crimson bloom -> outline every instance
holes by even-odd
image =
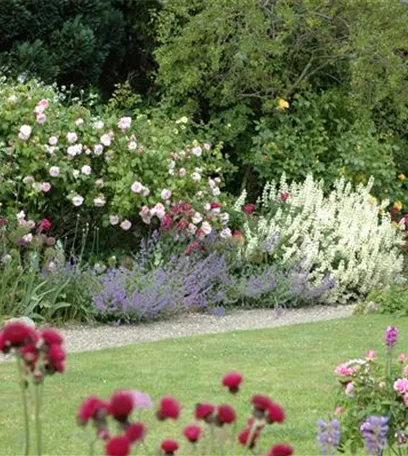
[[[178,450],[179,446],[176,440],[166,440],[161,443],[161,448],[165,455],[168,456],[172,456]]]
[[[239,387],[243,380],[243,379],[242,375],[238,372],[230,372],[225,375],[222,380],[222,385],[227,387],[232,394],[236,393],[239,391]]]
[[[170,397],[165,397],[161,400],[159,409],[156,414],[158,419],[161,420],[172,419],[177,420],[180,414],[180,405],[178,401],[174,398]]]
[[[146,432],[146,428],[144,424],[142,423],[133,423],[128,426],[126,430],[126,436],[132,444],[133,443],[143,439]]]
[[[113,417],[118,421],[122,422],[126,421],[133,409],[133,397],[131,393],[127,391],[118,391],[113,394],[110,401],[110,405],[109,410]]]
[[[12,348],[18,348],[30,344],[35,343],[38,339],[36,331],[30,326],[23,323],[17,322],[12,322],[5,325],[3,329],[0,333],[0,351],[6,352]]]
[[[282,444],[278,444],[274,446],[273,446],[271,450],[263,455],[266,456],[290,456],[294,454],[294,450],[290,445]]]
[[[281,201],[286,202],[289,197],[289,194],[286,192],[282,192],[280,196]]]
[[[52,329],[45,329],[40,332],[40,336],[43,340],[45,344],[50,345],[55,344],[60,346],[63,342],[63,337],[56,331]]]
[[[255,445],[257,440],[260,434],[258,430],[253,431],[249,428],[245,429],[239,433],[238,438],[239,443],[244,446],[248,446],[251,450]]]
[[[77,414],[77,420],[78,424],[82,425],[86,425],[90,419],[100,420],[104,418],[109,412],[109,404],[96,397],[92,396],[82,402],[82,403]]]
[[[105,447],[105,454],[108,456],[128,456],[130,453],[131,447],[129,439],[125,436],[117,436],[119,437],[114,437],[108,440]]]
[[[245,205],[243,209],[243,212],[248,215],[253,213],[254,212],[256,208],[255,204],[249,203]]]
[[[222,207],[223,205],[221,203],[217,202],[211,202],[210,205],[211,209],[217,209]]]
[[[42,232],[48,231],[52,226],[52,222],[49,220],[45,218],[41,220],[39,224],[39,231]]]
[[[49,346],[44,358],[47,370],[50,373],[58,372],[61,373],[63,372],[65,367],[64,363],[66,358],[66,354],[64,350],[59,344],[53,344]]]
[[[267,422],[271,424],[276,422],[279,423],[283,423],[285,419],[285,414],[284,409],[277,404],[272,402],[268,407],[267,410],[267,414],[266,416]]]
[[[257,394],[252,397],[251,401],[255,409],[262,411],[265,411],[269,406],[272,402],[270,398],[266,396]]]
[[[162,218],[161,223],[161,228],[165,231],[167,231],[171,229],[172,225],[172,221],[173,221],[171,216],[167,215],[166,215]]]
[[[201,433],[201,429],[200,426],[196,425],[191,425],[184,428],[183,433],[184,437],[192,443],[194,443],[198,441],[200,437]]]
[[[211,422],[213,413],[214,413],[215,409],[214,405],[207,403],[201,403],[203,404],[198,404],[196,407],[195,414],[195,418],[198,420],[203,420],[207,422]]]
[[[189,223],[186,219],[182,219],[177,222],[176,227],[177,230],[180,231],[188,227]]]
[[[218,407],[216,418],[216,422],[219,426],[223,426],[225,424],[230,424],[236,421],[236,414],[234,410],[231,406],[227,405],[222,405]]]

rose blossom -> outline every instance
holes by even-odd
[[[58,138],[56,136],[53,136],[49,137],[48,141],[49,145],[54,146],[58,143]]]
[[[187,226],[188,231],[192,233],[193,234],[195,234],[197,230],[197,228],[193,223],[189,223],[188,228]]]
[[[132,151],[137,149],[137,142],[135,141],[130,141],[128,144],[128,150]]]
[[[167,189],[163,189],[161,193],[161,197],[163,200],[167,200],[170,199],[170,198],[172,194],[171,190]]]
[[[140,182],[136,181],[132,184],[131,188],[132,192],[137,193],[141,193],[143,189],[143,185]]]
[[[201,226],[201,228],[206,235],[210,234],[212,230],[212,228],[210,224],[206,221],[204,221]]]
[[[41,189],[43,192],[47,192],[50,191],[51,187],[51,184],[47,182],[45,182],[41,184]]]
[[[80,118],[78,118],[75,122],[76,125],[79,126],[83,125],[84,123],[84,119]]]
[[[150,194],[150,190],[146,187],[143,187],[142,190],[142,195],[144,196],[148,196]]]
[[[23,183],[26,184],[31,184],[35,181],[34,180],[33,176],[25,176],[23,179]]]
[[[221,191],[219,187],[214,187],[212,193],[215,196],[219,196],[221,193]]]
[[[99,130],[103,128],[104,127],[104,123],[103,122],[99,120],[100,121],[95,121],[93,124],[94,128]]]
[[[198,172],[194,172],[193,174],[192,172],[192,178],[194,182],[199,182],[201,180],[201,176]]]
[[[82,166],[81,170],[82,174],[89,176],[90,175],[92,171],[90,166],[89,165],[85,165],[83,166]]]
[[[404,364],[407,359],[407,355],[405,353],[401,353],[398,357],[398,362]]]
[[[106,203],[106,201],[104,197],[102,196],[98,196],[100,197],[97,197],[93,200],[95,208],[96,207],[103,207]]]
[[[151,215],[155,215],[160,219],[162,219],[164,217],[165,213],[165,208],[162,203],[157,203],[154,207],[151,212]]]
[[[126,219],[121,222],[120,226],[124,231],[128,231],[131,227],[132,225],[130,221]]]
[[[354,397],[355,393],[355,387],[354,382],[348,382],[345,389],[345,394],[350,397]]]
[[[112,226],[114,226],[118,224],[119,222],[119,217],[116,215],[110,215],[109,217],[109,221]]]
[[[32,130],[32,128],[28,125],[22,125],[20,128],[19,135],[18,135],[21,140],[28,140],[31,134]]]
[[[30,233],[27,234],[23,236],[22,237],[23,241],[26,243],[30,243],[32,241],[33,237],[34,236]]]
[[[346,364],[341,364],[336,367],[334,373],[343,376],[350,376],[354,374],[356,370],[356,369],[352,367],[348,367],[348,365]]]
[[[408,392],[408,379],[404,379],[406,378],[402,379],[398,379],[395,381],[393,386],[395,391],[399,392],[401,394],[407,394]]]
[[[375,359],[376,357],[376,352],[374,350],[370,350],[365,354],[367,355],[365,355],[367,359],[371,361]]]
[[[16,214],[16,217],[18,221],[25,219],[26,215],[24,211],[20,211],[20,212]]]
[[[72,157],[74,157],[82,152],[82,144],[76,144],[78,145],[73,145],[68,147],[67,150],[67,154]]]
[[[45,110],[49,105],[49,101],[46,99],[41,99],[37,104],[37,106],[40,106],[44,108]]]
[[[182,177],[184,177],[186,174],[186,169],[184,168],[180,168],[179,172],[179,176]]]
[[[75,195],[72,199],[72,203],[77,207],[81,206],[83,203],[84,199],[83,197],[79,195]]]
[[[196,224],[200,223],[203,219],[202,215],[198,212],[195,212],[192,218],[192,222],[195,224]]]
[[[45,114],[41,113],[42,114],[37,114],[36,119],[37,123],[41,125],[45,123],[47,118]]]
[[[76,142],[78,138],[77,134],[74,132],[68,132],[66,136],[67,140],[70,144],[72,144]]]
[[[103,152],[103,145],[101,144],[98,144],[94,145],[94,153],[96,156],[100,156]]]
[[[105,146],[110,146],[112,141],[112,138],[110,134],[105,134],[100,137],[100,142]]]
[[[124,117],[120,118],[117,125],[119,126],[117,127],[123,131],[121,132],[125,132],[131,125],[131,117]]]
[[[202,150],[200,146],[195,146],[194,148],[193,146],[192,152],[195,156],[200,157],[202,153]]]

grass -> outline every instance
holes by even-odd
[[[359,357],[369,348],[381,350],[383,329],[392,322],[400,328],[401,352],[408,346],[408,318],[394,320],[388,316],[374,316],[370,315],[329,322],[323,322],[271,329],[192,337],[131,346],[91,353],[69,355],[66,374],[47,379],[44,406],[44,444],[47,455],[78,455],[87,454],[89,442],[85,439],[92,432],[77,427],[75,423],[76,410],[82,399],[91,393],[107,398],[114,389],[136,389],[150,393],[155,400],[165,394],[176,395],[184,405],[183,423],[189,420],[194,406],[198,401],[225,402],[231,399],[219,385],[222,374],[230,370],[239,370],[245,375],[245,384],[235,404],[242,424],[250,409],[247,400],[252,393],[261,392],[269,395],[286,408],[287,422],[282,426],[269,427],[263,439],[263,446],[278,441],[288,441],[295,446],[297,455],[315,455],[319,452],[315,442],[315,426],[318,418],[327,416],[334,406],[335,381],[332,373],[335,365],[351,357]],[[20,413],[20,398],[13,364],[0,364],[1,389],[0,394],[0,455],[21,455],[22,445],[22,419]],[[160,434],[154,429],[147,439],[155,447],[161,437],[179,437],[180,422],[160,424]],[[148,410],[142,418],[152,415]]]

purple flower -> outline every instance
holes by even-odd
[[[388,421],[388,417],[371,416],[367,418],[367,420],[362,423],[360,427],[360,430],[364,439],[365,444],[365,448],[368,453],[374,456],[378,456],[382,455],[383,451],[387,446]]]
[[[328,455],[334,455],[340,443],[341,434],[339,421],[336,419],[327,422],[321,419],[317,422],[318,428],[318,434],[317,439],[321,447],[321,453]]]
[[[384,338],[385,345],[390,348],[392,348],[396,345],[398,338],[398,331],[395,327],[391,326],[390,326],[386,329],[385,333]]]

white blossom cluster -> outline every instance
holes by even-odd
[[[258,204],[265,216],[258,221],[255,227],[247,222],[245,226],[245,233],[247,241],[245,254],[248,258],[262,250],[263,245],[279,240],[278,253],[274,251],[275,258],[285,268],[298,267],[301,271],[310,272],[310,281],[315,285],[321,283],[323,279],[329,277],[334,280],[334,288],[324,298],[326,302],[344,302],[367,293],[375,287],[386,286],[400,276],[403,264],[400,248],[403,242],[397,230],[392,226],[390,217],[386,210],[387,200],[379,204],[370,194],[373,180],[366,186],[359,186],[354,192],[351,185],[343,179],[335,182],[334,190],[327,196],[323,193],[323,182],[315,182],[312,176],[308,176],[303,183],[288,184],[283,174],[279,185],[273,182],[266,185]]]

